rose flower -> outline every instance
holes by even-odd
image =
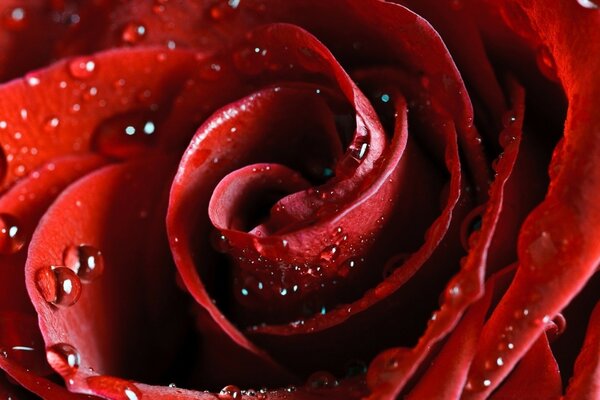
[[[596,272],[600,257],[600,5],[594,0],[420,0],[4,0],[0,5],[0,326],[0,395],[8,399],[109,399],[600,399],[600,281]]]

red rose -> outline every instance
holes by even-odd
[[[600,10],[593,0],[522,1],[236,0],[9,0],[2,3],[0,37],[0,129],[2,189],[0,200],[0,369],[0,392],[5,398],[218,399],[394,399],[559,399],[600,398],[598,275],[600,224],[600,114],[596,111],[600,89]]]

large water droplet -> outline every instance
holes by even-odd
[[[143,24],[136,22],[130,22],[124,26],[121,36],[122,41],[127,44],[132,45],[137,43],[147,34],[146,28]]]
[[[158,124],[155,119],[153,113],[149,111],[142,110],[142,111],[133,112],[117,115],[104,121],[96,128],[93,138],[93,147],[99,152],[106,156],[120,158],[131,158],[139,156],[143,154],[154,145]]]
[[[222,400],[228,400],[241,399],[242,395],[241,391],[237,386],[233,385],[229,385],[222,388],[218,395],[218,398]]]
[[[36,284],[41,294],[46,301],[55,305],[67,307],[76,303],[80,296],[81,292],[81,282],[77,275],[69,268],[62,266],[50,266],[39,269],[36,274]]]
[[[89,57],[79,57],[72,60],[68,63],[68,70],[71,76],[74,78],[82,80],[88,79],[92,77],[96,69],[96,64],[93,58]]]
[[[104,269],[104,260],[101,252],[97,249],[88,245],[81,245],[77,246],[71,246],[64,250],[64,260],[65,266],[76,272],[80,279],[85,282],[89,282],[95,279],[101,275]]]
[[[578,4],[583,7],[589,9],[597,9],[600,7],[597,3],[597,2],[590,0],[577,0]]]
[[[46,354],[48,362],[56,372],[65,377],[73,376],[79,367],[80,363],[80,356],[76,349],[71,345],[64,343],[59,343],[49,347]]]
[[[17,252],[22,248],[26,241],[25,235],[19,225],[19,221],[12,215],[4,213],[0,213],[0,254],[13,254]]]
[[[307,382],[307,386],[312,389],[321,389],[334,387],[338,385],[338,382],[335,376],[330,373],[326,371],[317,371],[309,376]]]
[[[125,380],[108,376],[91,376],[86,379],[88,386],[97,393],[103,396],[116,400],[138,400],[142,399],[142,392],[132,382]]]

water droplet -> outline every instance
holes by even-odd
[[[82,281],[89,282],[95,279],[101,275],[104,269],[104,260],[101,252],[97,249],[91,246],[82,244],[78,246],[70,246],[65,249],[63,261],[65,265],[76,273]]]
[[[545,46],[541,46],[538,50],[536,59],[538,67],[541,72],[544,76],[550,80],[555,81],[559,81],[557,74],[556,64],[553,56],[549,49]]]
[[[58,117],[52,116],[53,117],[48,117],[44,123],[43,129],[47,132],[50,132],[56,129],[60,123],[60,119]]]
[[[71,345],[64,343],[59,343],[49,347],[47,350],[47,360],[54,370],[64,377],[65,376],[71,376],[75,374],[80,364],[80,356],[76,349]]]
[[[143,154],[151,148],[155,144],[158,128],[158,124],[151,111],[136,111],[117,115],[102,122],[95,130],[93,140],[93,146],[99,152],[107,156],[121,158],[131,158],[139,156]]]
[[[366,374],[367,370],[367,366],[363,361],[359,360],[351,360],[345,364],[346,377],[353,377]]]
[[[589,0],[577,0],[578,4],[583,7],[587,9],[597,9],[600,7],[595,1]]]
[[[32,87],[38,86],[40,83],[40,79],[38,75],[33,73],[27,73],[29,74],[25,75],[25,80],[28,85]]]
[[[481,230],[483,221],[483,214],[485,211],[485,205],[482,205],[475,208],[468,213],[464,219],[462,223],[460,231],[461,235],[461,243],[464,249],[468,251],[470,247],[476,238],[472,238],[473,234],[477,233]]]
[[[331,245],[324,248],[320,254],[320,259],[328,263],[331,262],[335,261],[335,260],[339,255],[339,249],[336,245]]]
[[[395,255],[387,261],[383,269],[382,274],[384,279],[385,279],[392,275],[394,271],[400,267],[400,266],[406,262],[410,255],[405,253],[400,253]]]
[[[215,230],[210,234],[210,239],[212,247],[217,251],[224,254],[230,252],[231,246],[227,237],[217,230]]]
[[[267,49],[255,46],[247,46],[241,48],[233,54],[233,62],[237,69],[241,72],[248,75],[256,75],[264,71],[266,67],[268,51]]]
[[[19,221],[12,215],[4,213],[0,213],[0,254],[13,254],[17,252],[22,248],[26,241],[23,231],[19,225]]]
[[[21,7],[14,7],[6,9],[3,18],[3,24],[7,29],[12,30],[19,30],[25,27],[28,22],[27,13],[25,9]]]
[[[76,303],[80,296],[81,292],[81,282],[77,275],[69,268],[62,266],[50,266],[39,269],[36,274],[36,284],[41,294],[46,301],[58,306],[68,307]]]
[[[137,43],[147,34],[146,28],[143,24],[136,22],[130,22],[124,26],[121,36],[122,41],[127,44],[132,45]]]
[[[91,376],[86,379],[86,381],[89,387],[95,392],[102,396],[110,398],[114,400],[138,400],[142,399],[142,393],[132,382],[125,380],[108,376]]]
[[[240,0],[221,0],[213,5],[209,10],[209,14],[212,19],[216,21],[219,21],[230,17],[234,14],[240,3]]]
[[[330,373],[326,371],[317,371],[310,375],[307,381],[307,386],[312,389],[321,389],[334,387],[338,385],[338,382],[335,376]]]
[[[233,385],[228,385],[221,389],[221,390],[218,395],[218,398],[222,400],[228,400],[241,399],[242,395],[241,391],[237,386]]]
[[[96,64],[92,57],[79,57],[72,60],[68,63],[68,70],[71,76],[76,79],[83,80],[88,79],[93,76],[96,69]]]

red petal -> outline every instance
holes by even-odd
[[[511,374],[495,393],[491,397],[492,400],[502,400],[536,398],[555,400],[561,398],[562,390],[562,384],[558,366],[550,348],[546,334],[542,334],[521,360],[517,366]]]
[[[33,235],[26,267],[26,277],[29,294],[39,315],[41,332],[48,347],[61,342],[73,346],[79,355],[81,362],[78,368],[56,369],[65,375],[69,388],[78,391],[88,391],[85,377],[104,373],[129,376],[136,375],[149,380],[155,379],[170,366],[186,331],[185,310],[174,282],[164,228],[165,196],[173,165],[172,160],[161,158],[150,158],[143,161],[103,168],[82,179],[64,191],[47,212]],[[63,257],[68,246],[85,244],[101,250],[104,263],[104,274],[86,279],[80,274],[82,283],[65,289],[81,287],[81,295],[74,305],[68,307],[49,304],[40,292],[39,270],[50,266],[71,265]],[[148,359],[160,358],[161,362],[149,368]],[[75,274],[70,280],[80,281]],[[143,339],[138,332],[144,332]]]
[[[566,392],[566,399],[571,400],[587,398],[598,398],[600,395],[600,360],[598,356],[600,352],[600,301],[595,307],[589,320],[588,328],[584,344],[575,364],[575,368],[573,377],[568,386]]]

